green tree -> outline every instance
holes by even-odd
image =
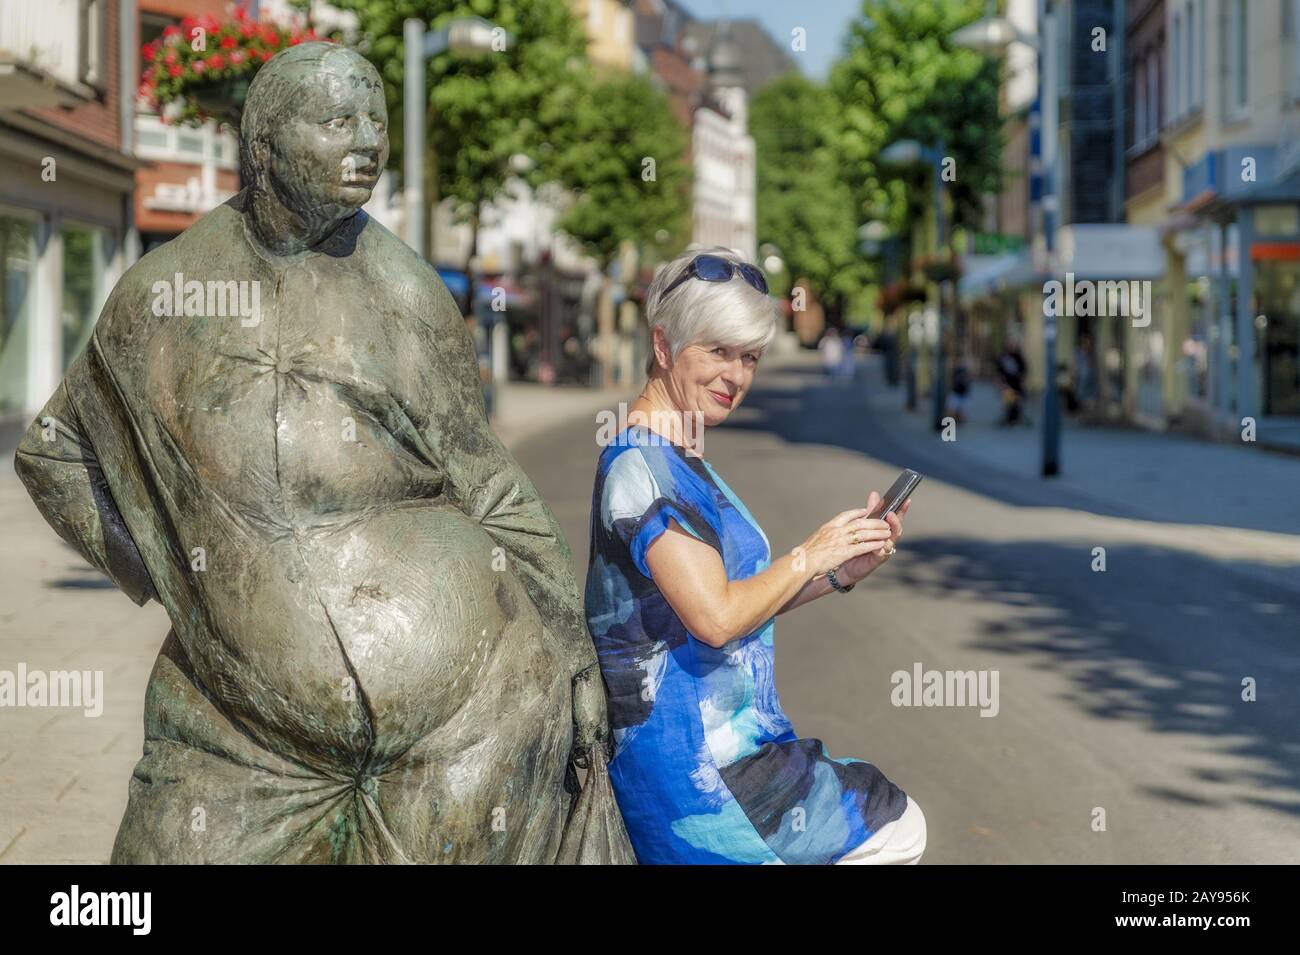
[[[999,112],[1000,62],[952,44],[951,32],[985,14],[985,0],[863,0],[862,17],[851,24],[844,55],[831,70],[830,86],[838,102],[842,130],[838,143],[845,173],[863,214],[885,220],[904,235],[932,200],[931,171],[923,168],[904,175],[880,167],[880,152],[893,141],[912,138],[927,146],[943,140],[946,154],[955,161],[955,180],[944,184],[952,203],[952,226],[972,225],[979,219],[981,197],[1002,191],[1002,124]]]
[[[515,39],[509,50],[471,56],[448,52],[426,61],[426,128],[429,141],[426,164],[426,223],[432,227],[432,210],[442,197],[455,197],[457,218],[472,225],[471,256],[477,251],[477,234],[482,205],[500,195],[507,180],[516,175],[535,187],[556,177],[553,142],[571,138],[549,123],[568,124],[570,116],[550,104],[554,98],[571,98],[573,84],[580,81],[586,65],[585,39],[565,0],[333,0],[334,5],[358,13],[363,39],[359,49],[375,64],[385,84],[390,115],[391,167],[401,169],[403,142],[401,116],[404,69],[403,21],[410,16],[422,20],[431,29],[438,29],[454,18],[478,15],[507,30]],[[511,161],[518,154],[531,159],[531,169],[516,168]]]
[[[690,177],[685,161],[686,133],[670,109],[666,96],[642,76],[586,73],[584,83],[569,88],[566,94],[554,98],[549,106],[570,116],[569,123],[547,123],[564,137],[554,142],[550,164],[559,182],[571,195],[557,228],[575,239],[600,265],[602,284],[597,312],[599,350],[605,384],[612,384],[614,327],[613,288],[607,269],[626,242],[653,260],[687,243]]]
[[[624,241],[658,254],[685,244],[688,221],[690,173],[684,159],[687,143],[686,132],[671,111],[665,95],[639,75],[615,75],[589,76],[586,85],[571,87],[567,96],[556,96],[549,106],[569,114],[567,126],[556,120],[548,125],[563,132],[565,139],[555,144],[550,167],[558,182],[574,194],[557,227],[580,243],[604,268],[617,256]]]
[[[844,178],[836,140],[840,134],[837,101],[826,87],[793,72],[771,83],[755,95],[750,113],[750,130],[757,147],[757,233],[760,244],[770,242],[780,250],[790,281],[805,278],[833,315],[842,316],[846,300],[859,294],[872,277],[868,264],[857,252],[857,232],[861,219],[852,190]]]

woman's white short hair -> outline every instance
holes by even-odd
[[[656,326],[662,326],[674,359],[686,345],[714,341],[732,347],[767,348],[778,330],[776,304],[770,296],[754,288],[737,274],[726,282],[709,282],[694,278],[682,282],[663,300],[663,291],[688,269],[690,261],[703,254],[711,254],[742,265],[746,260],[731,249],[723,247],[694,247],[679,255],[661,268],[647,290],[645,304],[647,321],[652,333]],[[647,375],[655,368],[656,360],[652,345],[646,368]]]

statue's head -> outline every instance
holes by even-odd
[[[289,211],[306,218],[337,218],[357,211],[367,200],[388,158],[387,111],[382,83],[374,67],[356,51],[328,42],[311,42],[291,47],[275,55],[260,69],[248,91],[241,122],[241,173],[254,190],[270,190]]]

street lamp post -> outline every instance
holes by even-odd
[[[426,90],[424,65],[427,60],[447,51],[469,54],[490,52],[507,48],[512,39],[508,33],[481,17],[465,17],[454,20],[441,30],[427,31],[423,22],[414,18],[404,20],[404,101],[403,105],[404,159],[403,181],[407,243],[423,258],[427,258],[423,174],[424,167]]]
[[[987,54],[999,55],[1015,42],[1023,43],[1036,51],[1042,81],[1041,88],[1040,135],[1043,182],[1042,215],[1047,271],[1053,271],[1054,262],[1057,198],[1055,193],[1058,95],[1056,25],[1055,14],[1048,12],[1045,0],[1037,0],[1042,39],[1021,31],[1008,20],[992,13],[954,32],[951,38],[956,45]],[[1045,377],[1041,458],[1041,473],[1044,478],[1060,474],[1060,403],[1056,382],[1057,324],[1055,314],[1044,314],[1044,345]]]
[[[900,140],[882,150],[881,159],[887,164],[899,166],[914,166],[924,162],[931,165],[936,223],[936,255],[941,259],[946,240],[946,222],[943,210],[942,166],[945,152],[945,144],[942,138],[932,147],[924,147],[912,140]],[[935,344],[932,419],[936,430],[942,430],[946,395],[945,354],[944,349],[944,315],[946,279],[941,277],[938,283],[937,335]]]

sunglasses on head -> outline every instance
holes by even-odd
[[[768,285],[762,272],[753,265],[738,263],[712,254],[702,254],[693,259],[686,268],[664,291],[660,297],[660,302],[672,291],[690,278],[698,278],[704,281],[717,283],[729,281],[733,276],[738,274],[752,287],[764,294],[768,293]]]

